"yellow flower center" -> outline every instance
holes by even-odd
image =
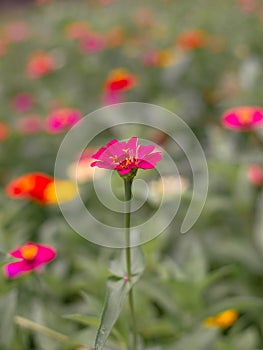
[[[36,256],[38,251],[38,247],[36,245],[30,244],[28,244],[21,247],[21,253],[22,257],[26,260],[32,261]]]
[[[244,109],[246,108],[242,109],[241,109],[238,114],[238,118],[241,123],[246,124],[250,123],[252,121],[252,117],[251,113],[249,109]]]

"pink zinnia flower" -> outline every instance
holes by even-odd
[[[27,243],[10,252],[9,251],[9,255],[20,260],[15,262],[12,262],[4,266],[4,272],[6,276],[11,279],[15,278],[35,270],[40,270],[44,265],[48,263],[55,258],[56,254],[55,249],[49,246],[44,245],[32,242],[27,242]]]
[[[252,184],[256,186],[261,186],[263,183],[263,168],[256,164],[250,164],[248,170],[247,175],[250,182]]]
[[[15,21],[17,22],[12,22],[7,24],[4,28],[4,34],[8,41],[11,42],[19,42],[23,41],[27,39],[29,34],[29,29],[27,23],[26,23],[22,21]]]
[[[92,32],[89,32],[85,37],[81,38],[80,43],[79,43],[81,51],[85,53],[93,53],[102,51],[106,46],[107,42],[105,36],[101,34]]]
[[[70,128],[78,122],[81,118],[81,114],[79,110],[70,108],[61,108],[54,110],[48,117],[46,123],[46,130],[51,133],[59,133],[64,131]]]
[[[245,106],[241,106],[226,111],[223,115],[221,119],[222,125],[227,128],[236,130],[240,131],[249,131],[256,128],[263,126],[263,107]]]
[[[139,168],[144,169],[153,169],[156,165],[162,158],[161,152],[153,152],[156,146],[152,145],[145,146],[138,144],[138,137],[133,137],[127,142],[122,142],[115,139],[109,142],[106,147],[102,147],[91,157],[97,160],[90,165],[102,168],[117,170],[120,175],[125,175],[130,173],[131,171]]]
[[[31,109],[33,105],[33,98],[31,94],[27,93],[19,93],[13,98],[12,103],[12,105],[15,111],[20,112],[25,112]]]
[[[123,68],[119,68],[110,72],[110,73],[107,79],[106,79],[104,87],[105,91],[110,92],[122,92],[131,89],[137,85],[137,76],[134,75],[125,69]]]
[[[23,134],[21,135],[26,135],[35,134],[41,131],[42,129],[42,125],[43,123],[41,117],[37,115],[28,115],[24,117],[21,117],[16,123],[16,127],[19,133]]]

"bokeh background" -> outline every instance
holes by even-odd
[[[18,201],[19,193],[9,183],[28,174],[42,173],[52,178],[57,152],[67,130],[88,113],[109,104],[134,101],[156,104],[177,114],[191,127],[203,148],[207,159],[210,179],[208,196],[204,210],[194,227],[185,235],[180,235],[179,228],[190,202],[193,175],[167,135],[153,129],[143,130],[133,125],[131,132],[158,144],[166,149],[177,164],[180,175],[169,178],[163,188],[155,172],[139,173],[149,183],[150,197],[138,216],[142,220],[155,211],[164,192],[172,208],[180,193],[182,197],[179,211],[176,218],[161,236],[143,246],[146,262],[145,272],[135,289],[135,299],[142,349],[155,350],[170,349],[263,350],[263,239],[262,202],[263,164],[262,154],[263,136],[262,128],[225,127],[221,119],[226,110],[243,106],[263,107],[263,2],[259,0],[222,0],[218,2],[206,0],[156,0],[134,1],[100,0],[54,1],[50,0],[6,1],[0,3],[0,234],[1,261],[6,264],[6,254],[30,240],[56,248],[57,257],[40,272],[34,272],[11,279],[0,272],[0,350],[41,350],[92,349],[105,296],[105,282],[109,274],[107,266],[116,251],[95,245],[82,238],[69,227],[54,200],[40,187],[34,195],[26,193],[24,182],[18,186],[24,198]],[[77,180],[83,192],[86,206],[100,219],[114,224],[122,217],[105,211],[98,202],[92,183],[90,160],[93,149],[81,155],[76,154],[62,180],[71,181],[75,178],[76,161],[80,160]],[[124,308],[106,347],[110,349],[126,349],[129,341],[129,312]],[[115,137],[129,137],[130,130],[120,131],[113,128],[95,137],[92,147],[96,149]],[[117,195],[122,198],[121,180],[116,175],[111,182]],[[62,187],[67,200],[72,195],[68,186]],[[217,315],[228,310],[222,319]]]

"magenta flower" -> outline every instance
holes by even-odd
[[[223,115],[221,121],[223,126],[230,129],[234,129],[240,131],[249,131],[259,127],[263,127],[263,107],[245,106],[241,106],[226,111]]]
[[[27,243],[10,252],[9,251],[9,255],[15,258],[20,259],[19,261],[11,262],[4,266],[4,272],[6,276],[11,279],[15,278],[30,272],[34,270],[40,270],[44,265],[48,263],[56,257],[56,251],[52,247],[32,242],[27,242]]]
[[[145,169],[153,169],[156,165],[162,158],[161,152],[153,152],[156,146],[152,145],[145,146],[138,144],[138,137],[133,137],[127,142],[122,142],[115,139],[109,142],[106,147],[102,147],[91,157],[98,160],[90,164],[93,166],[97,166],[100,168],[104,168],[108,169],[117,170],[120,175],[125,175],[129,174],[133,170],[137,170],[138,168]]]
[[[69,129],[73,126],[78,122],[79,122],[82,116],[80,111],[76,109],[70,108],[58,108],[51,112],[51,114],[47,117],[46,124],[46,130],[49,132],[54,134],[62,132]]]

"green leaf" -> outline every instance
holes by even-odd
[[[193,349],[197,350],[212,349],[217,337],[218,331],[214,329],[209,329],[201,328],[196,331],[192,333],[188,334],[182,338],[171,348],[168,350],[178,350]]]
[[[141,248],[142,247],[134,247],[132,248],[131,249],[131,271],[132,275],[141,275],[143,272],[145,268],[145,260],[143,252]],[[114,275],[119,277],[123,277],[127,273],[126,262],[126,253],[125,249],[122,249],[120,254],[121,255],[116,258],[110,262],[109,271]]]
[[[17,305],[17,294],[16,290],[12,291],[6,295],[1,297],[0,300],[0,313],[1,317],[0,328],[0,335],[4,335],[0,338],[0,345],[5,346],[9,349],[12,347],[12,340],[15,334],[14,319],[15,314]]]
[[[107,282],[107,295],[106,300],[103,311],[100,326],[97,335],[95,343],[95,350],[99,350],[103,349],[107,339],[108,338],[113,327],[119,316],[125,302],[127,296],[130,290],[134,284],[138,281],[139,277],[133,277],[131,283],[127,282],[123,279],[121,279],[114,277],[110,277]]]

